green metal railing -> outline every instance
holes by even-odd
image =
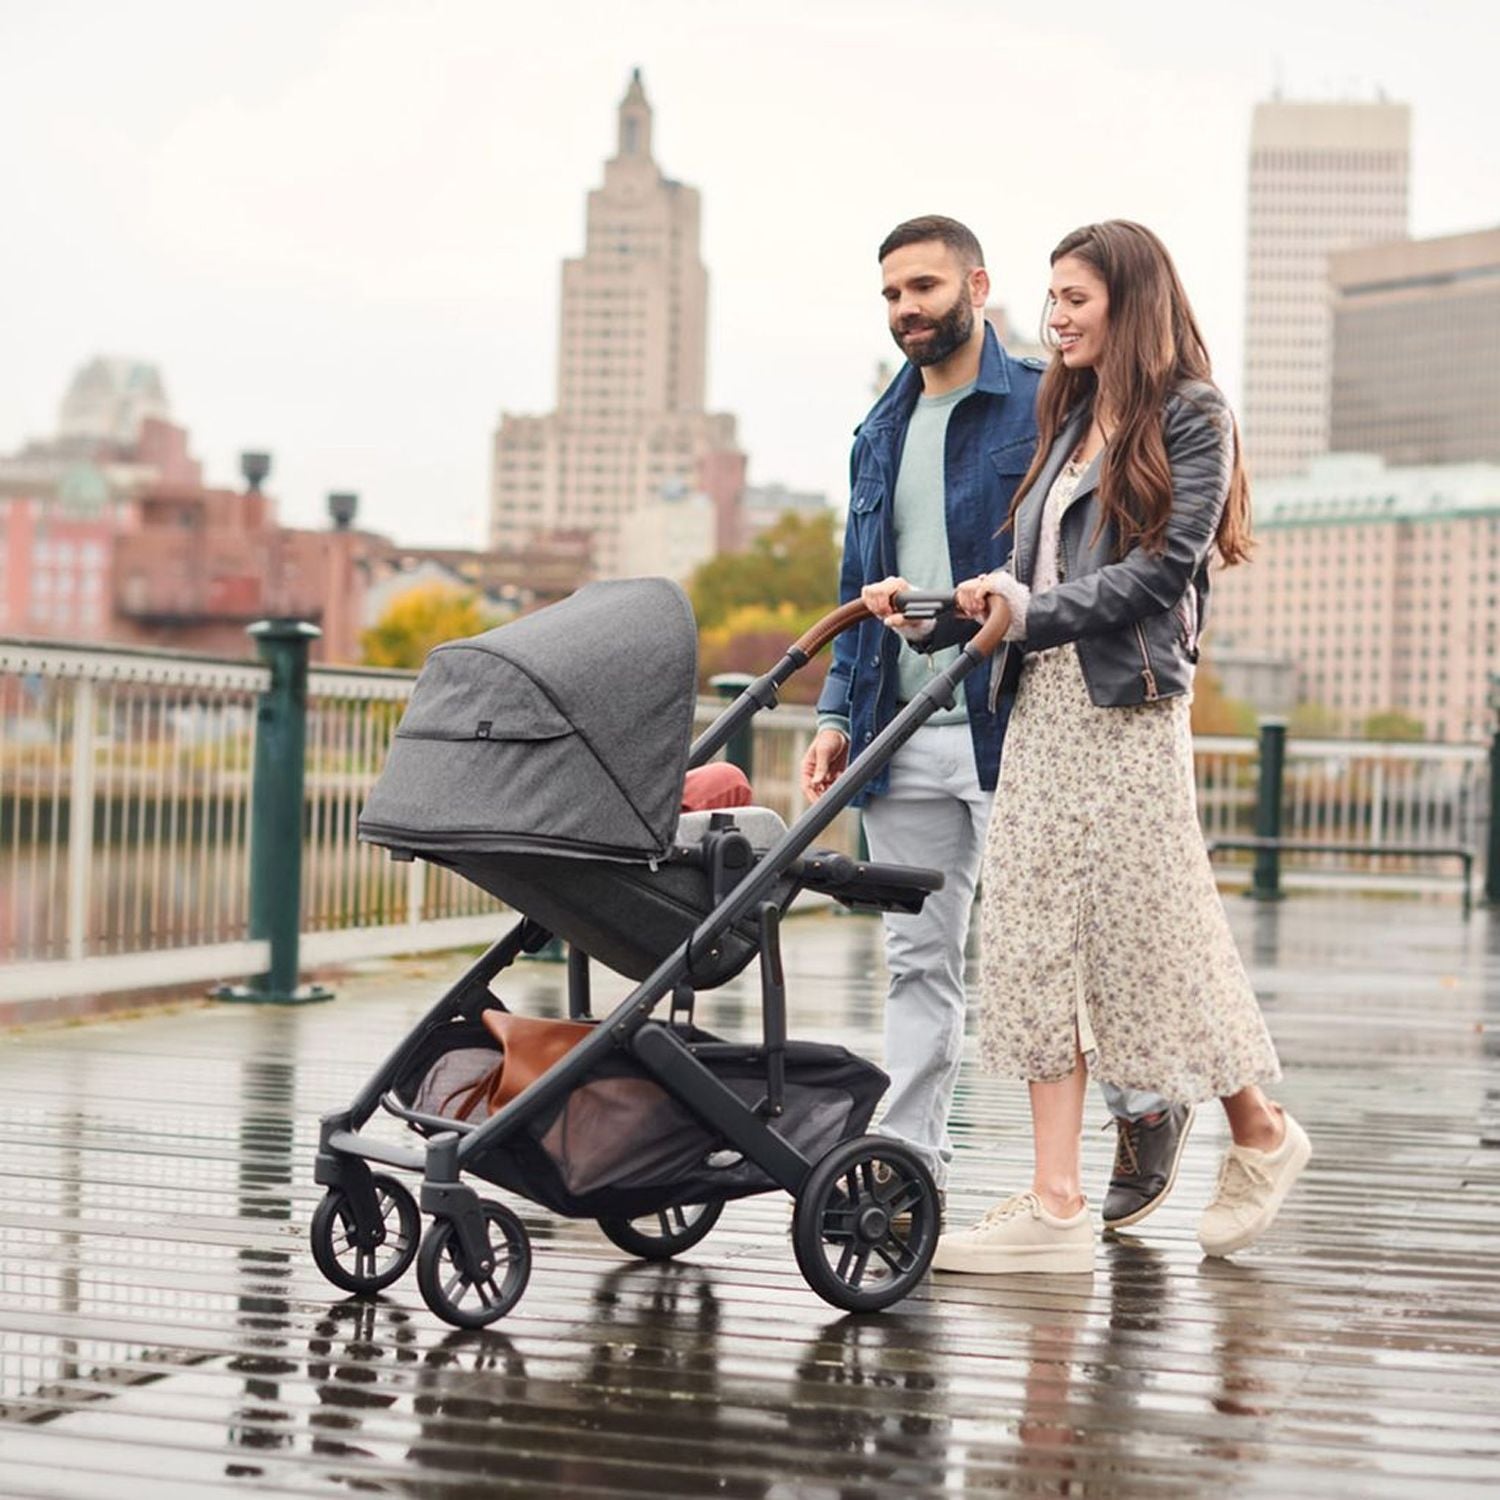
[[[299,996],[302,971],[365,957],[485,941],[495,933],[494,901],[452,873],[418,861],[401,865],[356,838],[357,815],[377,775],[416,674],[307,665],[301,626],[270,621],[256,638],[263,659],[227,661],[172,653],[0,639],[0,1001],[258,976],[247,988],[261,998]],[[1260,737],[1200,737],[1195,747],[1199,815],[1210,844],[1278,837],[1290,845],[1328,844],[1335,850],[1223,849],[1215,857],[1220,883],[1248,885],[1262,900],[1304,886],[1455,892],[1455,878],[1419,852],[1455,845],[1491,852],[1484,879],[1493,899],[1500,871],[1488,818],[1491,747],[1298,740],[1268,727]],[[816,729],[813,709],[786,705],[758,714],[742,755],[752,768],[757,800],[791,822],[802,808],[799,765]],[[858,852],[858,819],[846,813],[829,829],[825,841],[847,853]],[[716,696],[699,701],[695,725],[705,727],[725,705]]]

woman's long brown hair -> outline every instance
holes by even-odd
[[[1012,524],[1020,501],[1035,482],[1068,415],[1106,393],[1112,424],[1100,469],[1101,526],[1113,525],[1122,557],[1135,546],[1158,553],[1163,549],[1172,500],[1171,474],[1164,443],[1163,410],[1168,397],[1185,381],[1211,382],[1211,364],[1199,327],[1168,251],[1153,231],[1130,221],[1114,220],[1082,227],[1066,236],[1052,252],[1051,263],[1071,254],[1088,264],[1104,281],[1108,295],[1107,331],[1102,360],[1097,368],[1070,370],[1056,352],[1040,384],[1037,409],[1039,441],[1031,467],[1017,489],[1008,524]],[[1228,499],[1214,540],[1225,565],[1245,561],[1250,551],[1249,493],[1236,425]]]

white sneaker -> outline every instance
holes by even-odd
[[[1214,1197],[1203,1213],[1197,1236],[1206,1255],[1225,1257],[1250,1245],[1272,1226],[1282,1202],[1311,1157],[1311,1148],[1307,1135],[1290,1114],[1284,1112],[1285,1130],[1283,1142],[1272,1152],[1230,1144],[1222,1160]]]
[[[973,1227],[941,1235],[931,1264],[934,1271],[980,1274],[1033,1273],[1089,1274],[1093,1272],[1096,1234],[1085,1203],[1075,1215],[1063,1219],[1047,1211],[1034,1191],[1016,1195],[989,1209]]]

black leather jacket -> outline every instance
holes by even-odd
[[[1209,599],[1209,556],[1227,498],[1233,458],[1234,430],[1228,403],[1214,385],[1194,381],[1179,388],[1164,405],[1164,440],[1172,477],[1173,499],[1163,550],[1157,555],[1136,547],[1118,561],[1114,527],[1099,527],[1098,456],[1085,472],[1060,524],[1060,583],[1030,598],[1024,642],[1006,644],[993,660],[990,701],[1015,688],[1024,654],[1075,642],[1089,695],[1097,706],[1130,706],[1190,691]],[[1017,509],[1012,567],[1018,579],[1031,585],[1045,499],[1060,469],[1083,438],[1090,416],[1085,410],[1070,418],[1051,448],[1046,462]]]

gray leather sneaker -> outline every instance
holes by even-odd
[[[1105,1229],[1120,1229],[1141,1221],[1163,1203],[1175,1184],[1182,1151],[1192,1123],[1194,1106],[1186,1104],[1171,1106],[1153,1121],[1115,1119],[1117,1147],[1113,1170],[1102,1213],[1102,1221]]]

